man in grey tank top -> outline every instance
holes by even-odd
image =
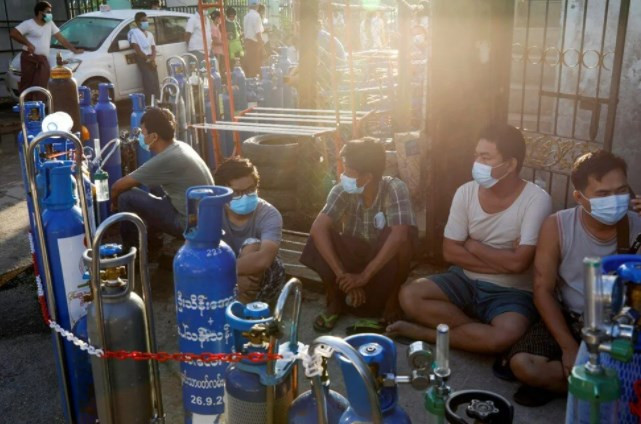
[[[627,179],[627,166],[623,159],[605,151],[601,150],[586,154],[577,159],[573,166],[571,177],[574,188],[573,196],[578,206],[558,212],[548,217],[543,223],[535,256],[534,300],[542,320],[534,325],[511,350],[510,366],[515,376],[524,383],[514,395],[515,401],[526,406],[539,406],[545,404],[557,394],[567,392],[567,378],[574,364],[579,346],[584,304],[583,282],[584,278],[582,260],[587,256],[603,257],[617,252],[618,238],[629,247],[641,230],[641,200],[638,196],[632,200]],[[621,224],[627,221],[629,225],[627,235]]]

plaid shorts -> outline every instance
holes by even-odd
[[[512,347],[509,352],[508,358],[510,358],[518,353],[526,353],[545,357],[551,360],[560,360],[562,357],[562,350],[542,320],[537,320],[529,329]],[[564,311],[566,322],[575,340],[580,344],[581,338],[582,319],[580,315]]]

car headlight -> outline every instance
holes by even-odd
[[[82,62],[81,60],[77,59],[68,59],[67,62],[68,67],[74,72],[76,71]]]

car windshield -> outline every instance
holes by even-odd
[[[60,32],[71,44],[78,48],[92,51],[98,49],[103,42],[109,35],[122,21],[121,19],[90,17],[77,17],[62,25]],[[52,39],[51,48],[64,48],[57,39]]]

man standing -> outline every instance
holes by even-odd
[[[313,324],[315,331],[324,332],[332,330],[341,314],[349,311],[362,316],[381,317],[387,322],[397,319],[400,312],[398,304],[398,290],[407,277],[417,233],[415,220],[407,187],[399,178],[383,177],[386,157],[384,146],[372,138],[348,141],[340,152],[345,167],[340,183],[333,187],[328,196],[326,204],[312,225],[309,238],[299,261],[319,273],[327,291],[327,311],[316,318]],[[383,331],[384,327],[374,321],[369,331]]]
[[[223,239],[234,251],[237,257],[237,297],[239,301],[246,303],[257,301],[272,303],[276,300],[285,282],[285,269],[277,255],[282,236],[282,217],[276,208],[258,196],[259,176],[256,168],[248,159],[237,157],[230,157],[216,169],[215,176],[217,184],[231,188],[234,192],[234,196],[228,205],[225,205],[225,213],[223,217]]]
[[[400,305],[407,317],[414,322],[399,321],[387,327],[390,335],[399,335],[434,343],[436,334],[435,329],[438,324],[445,323],[451,327],[450,340],[452,348],[481,353],[501,353],[510,348],[526,331],[537,315],[532,299],[532,283],[531,266],[542,221],[551,213],[551,197],[534,183],[523,181],[519,175],[525,156],[525,142],[520,131],[509,125],[497,125],[482,132],[476,147],[476,159],[472,171],[474,180],[459,187],[454,196],[447,224],[444,231],[443,254],[445,260],[453,264],[448,272],[416,280],[404,286],[400,294]]]
[[[211,22],[208,14],[205,14],[204,18],[205,24],[205,34],[207,38],[207,47],[205,47],[203,40],[203,35],[200,14],[197,12],[192,14],[187,23],[185,29],[184,39],[187,44],[187,50],[198,58],[198,67],[200,67],[200,63],[204,60],[204,54],[205,48],[210,49],[207,51],[211,51],[212,43],[212,35]]]
[[[251,78],[256,77],[260,72],[262,57],[264,46],[262,35],[264,28],[262,23],[262,19],[257,9],[259,0],[249,0],[249,11],[245,16],[243,22],[245,53],[244,69],[246,77]]]
[[[10,31],[11,38],[23,45],[23,51],[20,58],[21,74],[19,89],[21,93],[27,88],[35,86],[46,88],[50,75],[50,65],[48,60],[52,35],[67,49],[78,55],[84,50],[75,48],[61,33],[53,21],[52,8],[51,4],[45,1],[39,1],[34,8],[34,18],[24,21]],[[43,96],[36,95],[30,98],[45,100]]]
[[[165,233],[178,237],[182,236],[186,222],[186,190],[190,187],[200,185],[213,185],[214,181],[206,164],[188,144],[174,139],[175,131],[175,118],[168,109],[149,108],[141,118],[141,131],[139,143],[142,148],[154,153],[151,159],[130,174],[117,180],[113,185],[111,191],[112,209],[122,212],[132,212],[138,214],[146,223],[150,234],[149,249],[159,250],[163,245],[158,233]],[[120,226],[124,246],[137,245],[137,232],[134,226],[129,223],[125,223]],[[137,188],[141,185],[152,187],[160,186],[164,192],[164,197],[159,197]]]
[[[229,56],[233,67],[234,63],[234,60],[240,60],[244,55],[244,51],[242,41],[242,30],[237,18],[237,11],[232,7],[228,7],[225,11],[226,18],[225,23],[225,27],[227,35],[229,48]]]
[[[158,100],[160,93],[159,81],[156,62],[156,48],[154,36],[149,30],[149,24],[147,16],[144,12],[137,12],[134,18],[136,27],[130,30],[128,34],[128,41],[135,51],[135,60],[140,71],[142,79],[144,92],[147,103],[151,104],[152,94]]]
[[[558,212],[548,217],[543,223],[535,256],[534,301],[542,319],[534,325],[510,351],[510,366],[515,376],[524,383],[514,395],[515,402],[532,407],[544,405],[559,393],[567,392],[567,380],[574,364],[581,338],[582,318],[584,307],[584,273],[583,258],[588,257],[604,257],[617,253],[618,248],[625,254],[641,230],[641,199],[632,199],[632,204],[637,213],[628,210],[631,202],[625,160],[608,152],[602,150],[586,154],[577,159],[572,169],[571,178],[574,188],[573,196],[578,206]]]

